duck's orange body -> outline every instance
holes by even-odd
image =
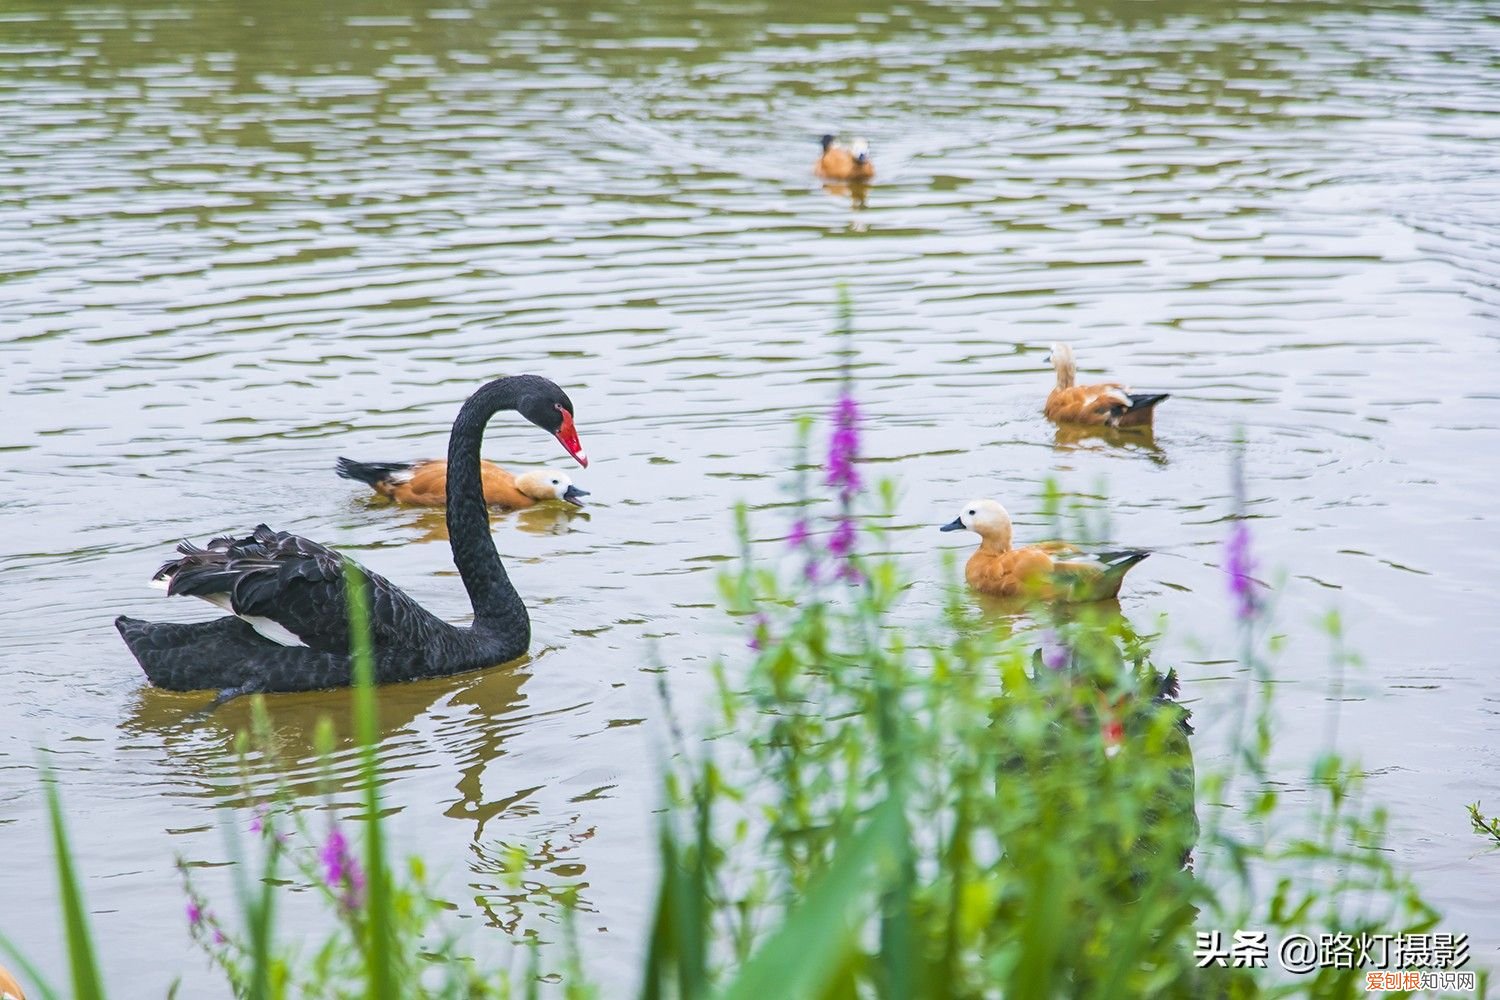
[[[341,457],[336,468],[340,476],[365,482],[378,493],[404,504],[424,506],[443,506],[446,502],[447,461],[429,460],[410,463],[360,463]],[[556,499],[582,505],[576,498],[588,494],[572,486],[567,476],[560,473],[530,472],[517,476],[490,462],[482,461],[480,465],[483,492],[486,505],[511,509],[524,509],[546,500]]]
[[[20,985],[4,967],[0,965],[0,1000],[25,1000],[25,995]]]
[[[1051,360],[1056,370],[1057,384],[1048,395],[1043,411],[1046,418],[1055,423],[1122,428],[1152,426],[1155,406],[1168,397],[1166,393],[1146,394],[1132,393],[1120,383],[1107,382],[1075,386],[1076,368],[1071,349],[1067,345],[1055,344],[1052,349]]]
[[[867,182],[875,176],[875,169],[868,152],[868,144],[863,140],[855,140],[849,144],[837,143],[832,135],[825,135],[822,140],[823,152],[815,164],[814,171],[817,176],[825,180],[853,182]]]
[[[978,550],[969,558],[965,568],[965,580],[973,590],[991,595],[1007,597],[1039,592],[1044,589],[1053,569],[1053,559],[1038,547],[1003,550],[994,549],[982,541]]]
[[[410,478],[403,482],[384,481],[374,484],[376,491],[402,503],[431,506],[440,506],[446,503],[446,482],[447,462],[443,460],[430,460],[414,466]],[[484,497],[487,505],[518,509],[533,506],[537,501],[516,488],[514,475],[493,463],[481,462],[481,472]]]

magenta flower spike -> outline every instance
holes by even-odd
[[[1056,671],[1061,670],[1068,666],[1073,653],[1064,640],[1056,631],[1049,629],[1042,634],[1041,651],[1042,664],[1049,669]]]
[[[830,441],[825,483],[839,490],[841,501],[847,505],[859,491],[862,485],[859,473],[855,464],[859,449],[859,414],[858,405],[846,386],[836,403],[833,416],[834,428]]]
[[[349,848],[347,841],[339,828],[335,826],[331,831],[327,842],[320,853],[320,859],[323,864],[325,882],[328,887],[342,892],[341,903],[347,911],[359,907],[365,878]]]
[[[1250,532],[1247,522],[1239,520],[1234,523],[1227,541],[1224,568],[1227,575],[1230,593],[1235,603],[1236,617],[1243,622],[1255,618],[1259,608],[1259,596],[1257,592],[1257,585],[1252,576],[1254,563],[1250,551]]]

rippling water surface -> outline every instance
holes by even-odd
[[[706,687],[707,662],[744,641],[713,605],[733,501],[774,509],[791,455],[791,419],[825,407],[837,372],[833,289],[846,281],[857,306],[857,390],[868,415],[867,451],[903,487],[890,539],[909,558],[914,616],[941,600],[942,524],[972,495],[1006,499],[1025,534],[1042,530],[1040,482],[1110,494],[1114,538],[1159,550],[1130,577],[1122,607],[1142,627],[1166,614],[1173,630],[1161,658],[1180,667],[1201,728],[1211,733],[1241,681],[1223,666],[1234,645],[1217,565],[1228,505],[1228,445],[1244,427],[1256,541],[1289,643],[1280,667],[1280,764],[1292,787],[1331,729],[1371,769],[1373,794],[1393,807],[1394,850],[1492,965],[1500,874],[1466,828],[1463,802],[1500,803],[1495,595],[1500,438],[1500,60],[1500,20],[1485,2],[1223,3],[1213,0],[858,6],[790,3],[470,5],[430,8],[380,0],[238,4],[15,2],[0,10],[0,500],[4,665],[0,672],[0,926],[53,971],[62,969],[37,768],[59,773],[108,967],[150,995],[182,967],[198,991],[211,979],[188,949],[173,857],[209,867],[227,858],[220,827],[244,797],[232,746],[248,705],[193,720],[205,698],[150,690],[109,623],[117,613],[184,620],[205,614],[144,587],[175,541],[270,523],[345,548],[450,619],[468,610],[437,515],[378,506],[331,472],[333,459],[439,456],[457,404],[484,379],[535,370],[569,388],[592,465],[574,477],[596,500],[585,513],[543,508],[496,518],[495,538],[534,614],[533,657],[519,667],[387,690],[382,751],[398,839],[433,859],[440,885],[474,927],[526,928],[558,886],[583,882],[584,925],[605,982],[625,982],[649,901],[662,676],[689,713]],[[1083,368],[1170,393],[1153,443],[1060,437],[1039,416],[1051,340],[1074,342]],[[817,134],[842,128],[870,136],[880,174],[862,207],[809,177]],[[288,778],[317,806],[312,724],[346,697],[321,694],[270,700]],[[515,465],[563,465],[567,457],[532,427],[499,419],[486,453]],[[1364,661],[1336,704],[1318,616],[1339,607]],[[521,890],[505,885],[499,859],[515,845],[531,858]],[[768,508],[755,535],[775,547],[786,525]],[[252,784],[270,785],[275,768],[252,760]],[[334,773],[353,769],[345,732]]]

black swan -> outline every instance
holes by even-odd
[[[165,582],[168,593],[197,596],[234,612],[234,616],[198,623],[153,623],[121,616],[114,623],[151,683],[172,690],[222,689],[226,695],[255,692],[298,691],[347,686],[353,681],[342,556],[318,543],[261,525],[245,538],[215,538],[204,548],[185,542],[179,546],[180,557],[166,563],[152,579]],[[456,627],[437,618],[384,578],[367,572],[376,682],[385,683],[448,675],[494,665],[524,655],[530,644],[530,623],[526,608],[509,579],[491,537],[480,475],[480,451],[485,425],[495,412],[512,409],[553,435],[582,466],[588,465],[574,426],[572,401],[555,383],[533,374],[493,380],[476,391],[461,408],[449,438],[446,511],[453,557],[474,608],[472,627]]]

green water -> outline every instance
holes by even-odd
[[[1242,689],[1220,571],[1230,440],[1244,427],[1256,545],[1288,643],[1278,687],[1287,792],[1334,731],[1393,811],[1394,846],[1481,960],[1496,965],[1499,870],[1468,831],[1463,802],[1499,803],[1494,565],[1500,554],[1493,499],[1500,482],[1500,171],[1500,20],[1489,3],[1103,2],[976,4],[612,4],[197,3],[8,1],[0,6],[0,637],[0,928],[53,972],[62,968],[37,761],[59,771],[106,964],[123,996],[158,995],[178,970],[198,997],[212,980],[189,949],[173,858],[211,867],[227,858],[220,827],[243,797],[231,745],[246,705],[194,720],[205,698],[150,691],[109,623],[117,613],[187,621],[211,612],[144,586],[174,543],[269,523],[346,549],[450,619],[468,609],[436,515],[370,505],[333,461],[438,456],[457,405],[482,380],[536,370],[569,389],[592,465],[574,478],[594,495],[587,513],[542,509],[496,518],[495,539],[534,615],[529,664],[386,691],[383,755],[399,848],[422,850],[476,936],[547,926],[557,888],[582,882],[584,940],[605,984],[628,982],[651,895],[652,821],[663,720],[658,671],[687,715],[708,689],[708,662],[745,639],[713,606],[715,569],[732,553],[729,507],[747,500],[768,553],[780,543],[793,418],[825,408],[836,376],[833,288],[845,280],[858,307],[858,383],[872,473],[901,479],[890,544],[909,558],[913,620],[941,603],[942,555],[967,539],[935,531],[971,496],[1006,500],[1025,539],[1042,531],[1040,482],[1109,495],[1113,537],[1158,551],[1130,575],[1121,606],[1141,630],[1168,616],[1162,662],[1178,666],[1210,761],[1216,724]],[[1073,342],[1084,370],[1170,393],[1153,442],[1125,445],[1057,433],[1040,418],[1048,343]],[[811,179],[817,135],[833,129],[868,135],[879,174],[862,207]],[[315,809],[312,724],[347,699],[323,694],[270,701],[291,778]],[[517,422],[496,421],[486,453],[517,466],[567,463],[553,441]],[[1316,618],[1339,607],[1363,659],[1337,702]],[[530,857],[522,890],[505,885],[500,862],[512,844]],[[228,874],[207,868],[204,887],[227,894]]]

